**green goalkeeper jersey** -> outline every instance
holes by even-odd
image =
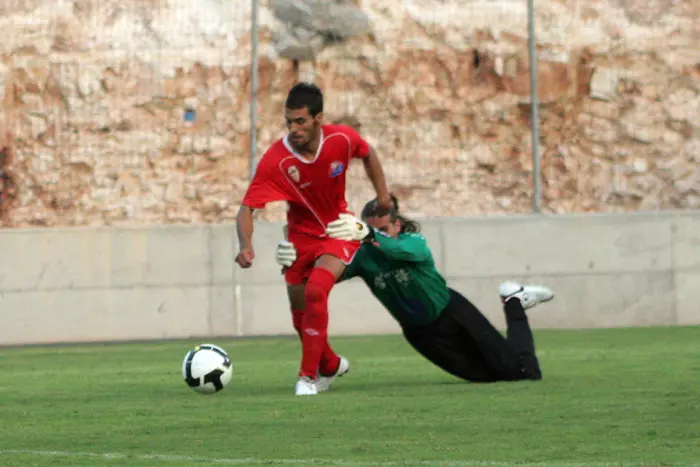
[[[418,233],[401,233],[396,240],[375,229],[374,241],[363,244],[357,252],[341,280],[359,277],[367,284],[373,294],[387,309],[403,328],[423,325],[435,320],[447,306],[450,296],[445,279],[436,269],[432,254],[424,237]]]

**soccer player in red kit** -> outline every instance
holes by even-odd
[[[284,273],[292,312],[293,324],[302,342],[302,360],[295,389],[296,395],[313,395],[328,388],[333,379],[346,373],[349,367],[347,360],[337,355],[330,346],[327,338],[329,293],[361,243],[330,238],[325,234],[326,225],[348,211],[345,195],[347,167],[353,158],[362,159],[367,174],[375,189],[380,206],[390,210],[392,203],[382,168],[375,151],[353,128],[342,125],[323,125],[323,94],[317,86],[307,83],[298,83],[290,90],[285,105],[285,118],[289,134],[273,144],[260,160],[253,179],[245,195],[237,217],[239,252],[235,261],[243,268],[251,268],[254,257],[252,241],[253,231],[253,211],[264,208],[267,203],[285,200],[289,206],[287,217],[288,240],[296,246],[298,258]]]

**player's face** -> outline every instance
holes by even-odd
[[[392,222],[390,215],[378,217],[372,217],[365,219],[366,223],[370,226],[385,233],[393,238],[397,238],[399,233],[400,233],[401,227],[400,221],[398,219]]]
[[[322,112],[313,117],[311,116],[307,107],[300,109],[285,109],[285,119],[287,128],[289,131],[289,141],[294,148],[300,150],[308,149],[310,143],[316,140],[319,133],[319,129],[322,119]]]

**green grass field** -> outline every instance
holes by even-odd
[[[0,466],[206,466],[210,465],[471,466],[700,466],[700,326],[582,331],[538,331],[536,340],[544,375],[543,381],[479,385],[462,382],[425,362],[398,336],[333,339],[335,349],[351,360],[351,371],[328,392],[311,398],[292,396],[300,347],[295,338],[212,340],[230,353],[234,363],[234,381],[223,392],[210,396],[196,394],[181,380],[180,365],[186,351],[200,341],[0,349]]]

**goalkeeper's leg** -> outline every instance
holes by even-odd
[[[521,364],[531,379],[541,379],[541,372],[535,349],[534,340],[525,310],[530,309],[539,304],[554,299],[554,293],[546,287],[537,285],[523,285],[513,282],[503,282],[499,288],[499,293],[503,302],[507,325],[507,339],[509,343],[519,357]]]
[[[533,345],[531,351],[524,340],[520,341],[521,346],[516,346],[502,335],[478,309],[467,299],[452,289],[452,296],[448,307],[454,315],[455,320],[466,335],[466,340],[470,341],[474,351],[480,355],[486,361],[495,381],[508,381],[526,379],[541,379],[539,365],[532,366],[532,356],[535,362]],[[521,316],[517,316],[518,321],[524,316],[524,312]],[[516,317],[514,312],[511,317]],[[518,324],[523,324],[520,320]],[[522,333],[518,334],[522,337]]]
[[[453,310],[446,309],[437,320],[426,325],[402,329],[405,338],[415,350],[428,360],[443,370],[459,378],[474,382],[490,382],[498,379],[472,341],[466,334],[458,322],[454,319]]]
[[[527,379],[538,380],[542,378],[541,370],[536,356],[533,336],[524,310],[553,298],[553,294],[547,288],[539,286],[523,286],[511,282],[501,283],[500,294],[503,302],[507,325],[507,338],[504,338],[501,334],[475,306],[459,293],[452,291],[452,299],[449,305],[455,308],[455,318],[467,333],[481,354],[487,361],[499,380],[516,380]]]

